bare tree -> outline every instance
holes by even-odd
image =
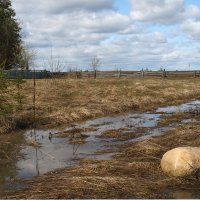
[[[21,57],[20,62],[21,68],[28,70],[29,70],[32,65],[33,67],[34,60],[36,56],[36,52],[31,48],[29,48],[31,47],[27,45],[23,45],[21,51]]]
[[[48,60],[48,64],[47,64],[50,69],[51,72],[54,73],[62,72],[65,68],[65,66],[59,57],[55,57],[53,54],[53,48],[51,48],[51,54],[49,59]]]
[[[61,77],[63,77],[64,73],[63,73],[65,69],[65,65],[63,61],[58,57],[54,57],[53,54],[52,50],[51,49],[51,54],[49,60],[48,58],[47,63],[43,63],[45,64],[45,68],[47,67],[48,71],[49,69],[51,73],[51,78],[47,80],[48,84],[46,84],[50,87],[55,87],[56,90],[58,86],[61,81],[60,80]]]
[[[48,67],[49,65],[50,70],[52,73],[61,72],[65,69],[65,65],[64,67],[62,60],[61,62],[60,58],[55,58],[51,57],[48,62]]]
[[[93,57],[90,63],[90,66],[94,72],[94,78],[96,78],[97,74],[96,74],[98,69],[101,64],[101,62],[100,57],[99,59],[96,55],[94,58]]]

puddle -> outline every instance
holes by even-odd
[[[80,158],[88,158],[105,160],[110,159],[110,155],[104,154],[106,155],[97,155],[93,153],[102,148],[105,144],[109,144],[109,141],[105,142],[98,140],[92,140],[88,141],[84,144],[78,145],[80,144],[70,144],[69,139],[67,138],[52,137],[50,140],[49,135],[49,131],[45,131],[37,130],[37,140],[41,147],[39,148],[27,147],[20,153],[27,154],[26,159],[17,163],[18,168],[20,169],[24,168],[24,170],[19,171],[19,178],[29,178],[36,175],[41,175],[55,169],[73,165],[77,163]],[[31,132],[26,132],[26,137],[31,140]],[[55,130],[51,132],[54,136]]]
[[[23,134],[14,134],[13,136],[6,139],[8,145],[0,148],[0,189],[8,188],[11,189],[24,186],[23,184],[15,183],[14,185],[14,180],[30,178],[44,174],[56,169],[74,165],[78,163],[81,158],[87,158],[105,160],[110,159],[113,154],[109,153],[99,154],[94,152],[106,151],[111,146],[118,144],[148,139],[150,137],[163,134],[170,129],[181,124],[191,122],[191,119],[186,119],[181,122],[168,125],[169,126],[157,128],[159,122],[163,116],[171,114],[178,111],[183,112],[189,111],[200,106],[200,101],[195,101],[177,106],[173,106],[157,109],[154,114],[149,112],[145,113],[136,113],[113,117],[104,117],[78,124],[74,124],[65,130],[67,131],[75,129],[84,130],[80,133],[87,136],[85,144],[70,144],[69,138],[62,138],[56,137],[55,133],[60,132],[57,130],[36,130],[34,134],[31,130],[27,131]],[[138,128],[144,128],[144,132],[133,139],[124,142],[113,139],[107,139],[99,137],[104,131],[113,130],[124,129],[124,134],[129,133],[136,134]],[[25,140],[36,140],[40,145],[36,148],[25,145]],[[15,145],[17,145],[20,143],[23,149],[16,151]],[[9,161],[2,159],[4,157],[10,157]],[[52,133],[53,137],[49,137],[50,132]],[[4,150],[7,155],[2,154]],[[17,162],[14,158],[18,157]],[[12,158],[13,154],[17,154]],[[0,138],[6,136],[1,136]]]
[[[194,101],[187,103],[177,106],[171,106],[163,108],[158,108],[156,111],[156,113],[163,113],[172,114],[178,112],[186,112],[192,110],[199,110],[200,106],[200,101],[198,100],[196,101]]]
[[[9,187],[15,187],[11,184],[7,184],[14,179],[23,179],[30,178],[35,176],[39,176],[53,170],[70,166],[77,164],[80,158],[86,158],[106,160],[110,158],[112,154],[106,154],[98,155],[94,154],[98,149],[102,149],[105,144],[109,144],[110,142],[109,140],[107,141],[94,140],[90,139],[87,143],[79,145],[77,144],[70,144],[68,138],[63,138],[55,137],[49,138],[50,131],[53,134],[59,131],[53,130],[36,130],[36,135],[31,131],[27,131],[24,136],[21,135],[22,138],[25,137],[25,140],[29,141],[31,140],[35,140],[39,143],[39,147],[36,148],[31,146],[24,146],[19,154],[23,155],[23,159],[19,159],[16,163],[12,163],[13,167],[9,162],[10,168],[8,170],[6,165],[0,165],[0,177],[2,177],[2,181],[0,178],[0,184],[5,186],[2,188]],[[21,186],[17,184],[16,187]],[[11,151],[15,151],[12,148]]]

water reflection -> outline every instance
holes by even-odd
[[[200,106],[200,102],[199,100],[195,100],[197,101],[194,101],[187,103],[177,106],[172,106],[161,108],[159,108],[155,111],[158,113],[167,113],[171,114],[177,112],[184,112],[192,110],[199,110]]]
[[[93,120],[90,120],[83,124],[74,124],[70,127],[66,129],[66,131],[75,130],[79,130],[78,134],[84,136],[85,143],[78,144],[72,143],[74,135],[72,133],[72,138],[59,138],[54,135],[59,131],[55,130],[33,130],[27,131],[24,135],[20,134],[15,134],[11,137],[5,138],[5,136],[0,136],[8,142],[9,146],[1,145],[0,148],[0,185],[5,185],[5,183],[10,181],[15,178],[30,178],[34,176],[38,176],[53,170],[76,164],[80,158],[105,159],[110,159],[113,154],[104,154],[100,155],[94,154],[99,150],[105,150],[110,145],[125,143],[110,139],[106,139],[99,137],[104,131],[113,130],[124,129],[124,133],[131,133],[135,135],[137,128],[145,128],[142,136],[133,139],[125,142],[130,142],[147,139],[153,135],[163,134],[172,127],[179,125],[180,124],[172,124],[168,126],[158,128],[157,125],[161,118],[163,116],[167,114],[172,113],[178,110],[184,111],[188,111],[191,109],[196,109],[197,106],[200,105],[200,101],[195,101],[180,106],[161,108],[154,113],[135,113],[124,116],[109,117],[105,117]],[[23,147],[20,152],[16,151],[15,144],[23,144]],[[14,153],[17,155],[22,155],[24,156],[17,161],[12,158]],[[25,145],[24,140],[29,141],[35,141],[34,145]],[[5,160],[4,150],[12,159]],[[183,120],[182,123],[191,122],[187,120]]]
[[[27,141],[33,139],[39,143],[39,145],[33,146],[27,146],[22,149],[21,153],[25,155],[25,159],[20,160],[17,162],[17,166],[18,170],[17,175],[18,178],[28,178],[46,173],[55,169],[61,168],[73,165],[78,162],[78,159],[82,158],[91,157],[95,158],[99,157],[93,153],[101,148],[105,143],[97,140],[95,141],[89,141],[84,144],[70,144],[69,138],[62,138],[54,137],[56,130],[51,130],[52,137],[49,137],[49,130],[46,131],[42,130],[36,130],[36,133],[33,134],[31,131],[27,131],[25,136]],[[109,159],[107,155],[105,155],[105,159]]]
[[[0,135],[0,188],[8,182],[10,182],[14,180],[17,175],[16,160],[21,156],[20,154],[20,150],[18,147],[19,144],[23,144],[24,143],[24,139],[22,133],[16,133],[18,134],[10,135]]]

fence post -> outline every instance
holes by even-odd
[[[145,75],[144,70],[143,69],[141,72],[142,76],[143,79]]]
[[[197,76],[196,71],[194,71],[194,78],[198,77]]]
[[[83,76],[83,71],[81,69],[80,73],[80,77],[82,80]]]
[[[94,79],[96,79],[97,75],[97,70],[95,70],[94,73]]]
[[[121,70],[120,68],[119,74],[119,78],[121,78]]]
[[[167,77],[165,68],[163,71],[163,78],[166,78]]]

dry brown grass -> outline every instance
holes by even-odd
[[[196,188],[197,194],[198,196],[199,181],[192,177],[184,178],[170,178],[165,176],[161,170],[160,165],[160,160],[164,152],[178,146],[200,146],[200,123],[192,123],[173,129],[162,136],[154,137],[144,141],[133,143],[121,146],[120,151],[112,160],[108,161],[83,160],[79,166],[58,170],[32,180],[24,181],[30,184],[30,188],[13,191],[3,191],[0,195],[0,197],[15,198],[31,198],[35,199],[56,198],[139,198],[173,198],[172,192],[182,189],[183,187],[186,192]]]
[[[175,113],[174,113],[169,116],[163,116],[160,121],[159,120],[158,126],[161,127],[165,126],[171,123],[179,123],[183,120],[186,119],[190,119],[191,117],[195,117],[193,116],[188,112],[177,112]]]
[[[96,80],[90,79],[55,79],[49,80],[36,80],[36,113],[37,127],[41,127],[45,128],[52,127],[65,126],[71,123],[81,121],[88,119],[111,114],[121,113],[129,111],[142,111],[152,109],[162,105],[169,105],[184,102],[196,98],[200,98],[200,79],[100,79]],[[27,128],[32,124],[33,118],[33,106],[32,102],[33,98],[33,80],[28,80],[24,85],[23,90],[23,94],[26,98],[23,101],[23,111],[17,111],[12,117],[11,127]]]
[[[121,146],[120,151],[112,160],[108,161],[83,160],[78,167],[62,169],[34,179],[25,181],[30,184],[30,188],[15,190],[17,191],[0,191],[0,198],[31,198],[35,199],[56,198],[162,198],[171,197],[167,192],[179,188],[193,188],[198,187],[199,183],[195,178],[185,179],[175,179],[166,177],[162,172],[160,168],[160,159],[165,151],[178,146],[200,146],[200,123],[187,125],[172,130],[163,136],[155,137],[145,141],[133,143],[128,145]],[[159,106],[170,105],[188,101],[195,98],[200,98],[200,79],[181,79],[177,80],[167,79],[110,79],[106,80],[37,80],[37,99],[36,103],[37,109],[37,125],[41,127],[53,127],[105,115],[125,112],[130,110],[141,111],[157,108]],[[28,123],[31,124],[32,102],[32,82],[28,81],[24,86],[23,92],[26,97],[22,111],[15,114],[14,119],[24,126]],[[106,133],[104,137],[117,137],[121,139],[121,132],[114,132]],[[175,114],[173,119],[164,119],[163,124],[178,120]],[[64,137],[71,136],[71,133],[65,133]],[[181,120],[183,116],[178,116]]]
[[[26,140],[26,144],[29,146],[31,146],[35,148],[36,148],[40,147],[40,143],[38,141],[32,140]]]
[[[123,141],[123,140],[127,140],[137,138],[143,135],[145,131],[146,130],[149,128],[137,128],[137,130],[129,131],[131,130],[127,129],[123,128],[124,129],[120,129],[116,130],[117,129],[111,130],[113,129],[109,130],[108,130],[102,133],[99,137],[102,138],[108,138],[112,139],[112,138]]]
[[[62,131],[55,134],[54,137],[67,138],[69,138],[69,143],[72,144],[82,144],[86,143],[86,139],[90,136],[88,136],[81,133],[89,131],[93,131],[97,130],[94,128],[86,128],[82,129],[78,128],[75,128],[70,130],[64,131]]]

